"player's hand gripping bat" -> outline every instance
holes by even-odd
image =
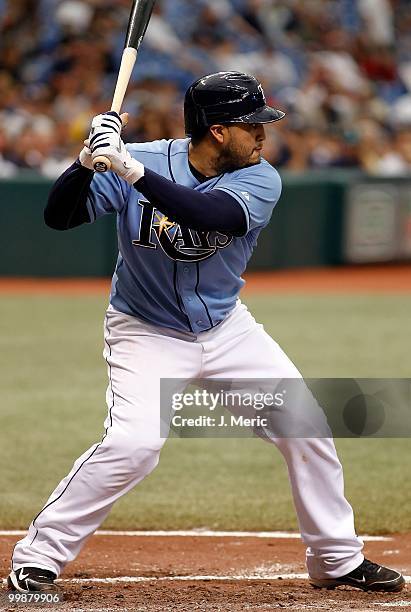
[[[124,50],[111,109],[120,115],[122,105],[135,63],[137,59],[138,52],[146,32],[156,0],[134,0],[130,17]],[[94,170],[98,172],[105,172],[111,169],[111,161],[106,157],[100,156],[93,160]]]

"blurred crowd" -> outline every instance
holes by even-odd
[[[411,172],[411,13],[409,0],[158,0],[123,109],[131,114],[125,137],[129,141],[149,141],[160,138],[184,137],[182,106],[184,92],[192,81],[202,75],[220,70],[239,70],[251,73],[261,79],[270,103],[287,112],[287,119],[267,130],[266,158],[277,167],[297,172],[313,169],[342,168],[359,168],[372,174],[398,176]],[[91,118],[109,108],[123,47],[131,0],[0,0],[0,177],[12,176],[21,169],[34,169],[49,177],[55,177],[72,162],[88,132]]]

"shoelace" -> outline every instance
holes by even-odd
[[[363,572],[371,573],[375,573],[378,568],[381,567],[377,564],[372,562],[365,558],[363,563],[360,567]]]

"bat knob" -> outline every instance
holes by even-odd
[[[94,170],[99,173],[104,173],[111,169],[111,162],[108,158],[101,156],[95,159],[93,163]]]

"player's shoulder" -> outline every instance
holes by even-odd
[[[270,199],[278,200],[281,194],[282,188],[282,180],[277,170],[268,162],[263,158],[259,164],[254,165],[239,169],[225,176],[220,183],[223,187],[225,183],[234,187],[237,183],[240,185],[247,185],[251,191],[258,191],[266,194],[270,194]]]
[[[163,139],[155,141],[140,143],[131,143],[127,144],[127,148],[132,155],[145,153],[154,155],[173,156],[179,153],[188,153],[188,139]]]
[[[127,144],[127,148],[131,155],[136,155],[144,153],[148,154],[157,155],[162,155],[167,156],[168,154],[169,148],[172,141],[166,139],[156,140],[156,141],[140,143],[131,143]]]
[[[281,178],[277,170],[266,160],[262,159],[260,163],[237,170],[234,174],[237,174],[238,177],[248,177],[246,178],[254,177],[260,179],[264,179],[272,182],[281,183]]]

